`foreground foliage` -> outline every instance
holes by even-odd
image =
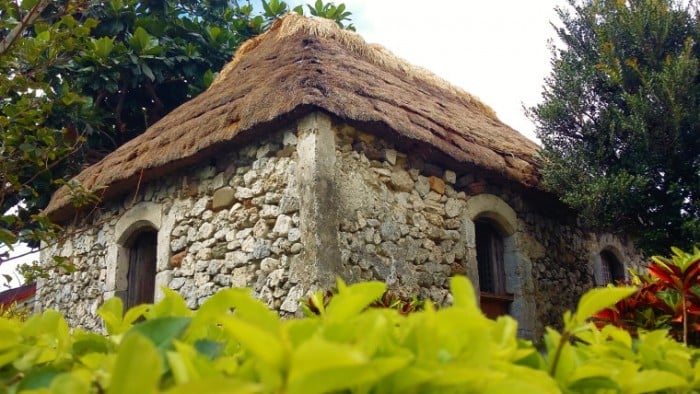
[[[19,307],[16,302],[9,305],[0,305],[0,317],[5,318],[11,319],[15,319],[20,321],[24,321],[30,316],[30,312],[27,308]]]
[[[541,353],[528,341],[516,338],[517,324],[510,316],[491,321],[479,311],[473,288],[466,278],[456,277],[452,282],[453,305],[437,310],[427,301],[425,309],[405,316],[390,308],[367,308],[386,291],[383,283],[371,282],[347,286],[339,281],[338,292],[317,315],[299,319],[282,320],[244,289],[226,289],[213,296],[196,312],[190,311],[180,296],[165,288],[165,299],[155,305],[140,305],[123,314],[121,299],[110,299],[98,310],[110,335],[104,336],[70,328],[58,312],[48,311],[24,322],[0,318],[0,385],[8,392],[57,393],[151,393],[156,392],[179,393],[203,392],[222,393],[315,393],[334,392],[375,393],[512,392],[593,392],[597,390],[631,393],[657,391],[692,392],[700,389],[700,366],[696,351],[670,339],[663,331],[643,333],[635,340],[624,330],[611,326],[598,330],[585,319],[634,292],[634,288],[598,288],[583,296],[575,313],[566,313],[563,333],[549,329],[544,339],[545,350]]]
[[[648,274],[633,273],[633,283],[640,289],[629,297],[621,300],[613,306],[600,311],[594,317],[597,322],[616,325],[627,330],[634,336],[638,330],[668,329],[673,337],[684,343],[700,347],[700,250],[696,248],[693,253],[687,253],[675,248],[670,258],[655,256],[647,267]]]
[[[557,34],[563,45],[553,50],[552,73],[545,81],[542,103],[530,110],[544,148],[544,182],[549,189],[562,195],[563,200],[581,212],[587,220],[599,226],[637,236],[641,247],[650,255],[664,253],[674,244],[689,249],[700,237],[700,119],[697,115],[700,111],[700,26],[696,2],[673,0],[569,0],[569,6],[557,10],[562,22]]]

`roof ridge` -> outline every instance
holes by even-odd
[[[348,30],[344,30],[333,21],[325,18],[301,16],[295,13],[289,13],[275,21],[268,31],[244,42],[236,51],[231,62],[224,66],[212,84],[212,86],[224,80],[228,74],[246,55],[255,50],[262,41],[266,40],[268,36],[277,34],[281,38],[291,36],[300,32],[311,37],[333,39],[340,43],[345,49],[379,67],[393,71],[399,72],[411,79],[427,83],[456,96],[464,101],[477,107],[487,117],[500,122],[494,110],[477,97],[425,68],[411,64],[381,45],[367,42],[358,33]]]

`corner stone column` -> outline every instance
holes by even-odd
[[[341,263],[338,235],[339,223],[337,205],[338,201],[334,175],[335,169],[335,136],[329,116],[322,113],[313,113],[298,121],[298,136],[297,151],[298,155],[297,178],[300,201],[300,220],[301,240],[304,246],[303,254],[292,263],[291,272],[292,279],[296,279],[307,291],[315,287],[329,288],[335,284],[336,277],[348,278]]]

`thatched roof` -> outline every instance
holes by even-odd
[[[110,199],[134,189],[136,185],[214,155],[224,147],[274,129],[316,111],[324,111],[338,120],[356,127],[436,152],[453,165],[471,165],[530,187],[536,187],[538,180],[535,164],[536,145],[497,119],[493,111],[469,94],[426,71],[408,64],[381,47],[368,44],[356,33],[340,29],[331,21],[288,14],[276,22],[269,31],[243,44],[209,89],[173,111],[147,130],[74,178],[88,190],[98,190],[103,199]],[[73,212],[68,188],[64,187],[56,192],[45,211],[54,220],[66,220]]]

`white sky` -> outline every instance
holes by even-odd
[[[553,7],[566,5],[565,0],[442,0],[431,2],[423,0],[343,0],[335,3],[344,3],[352,14],[352,21],[358,32],[368,42],[380,44],[408,62],[425,68],[476,96],[495,110],[502,121],[534,140],[534,126],[523,113],[523,106],[532,106],[539,101],[544,78],[550,71],[548,41],[556,36],[550,22],[559,23]],[[0,274],[14,274],[14,264],[0,265]],[[291,6],[314,1],[287,0]]]
[[[16,271],[17,265],[23,263],[30,263],[32,260],[38,258],[35,256],[27,256],[27,257],[7,262],[0,265],[0,275],[9,275],[12,279],[8,284],[4,277],[0,276],[0,291],[7,290],[6,284],[13,288],[21,285],[23,281],[20,275]],[[23,254],[29,251],[29,248],[23,245],[16,245],[12,254]],[[0,249],[1,252],[5,249]]]

